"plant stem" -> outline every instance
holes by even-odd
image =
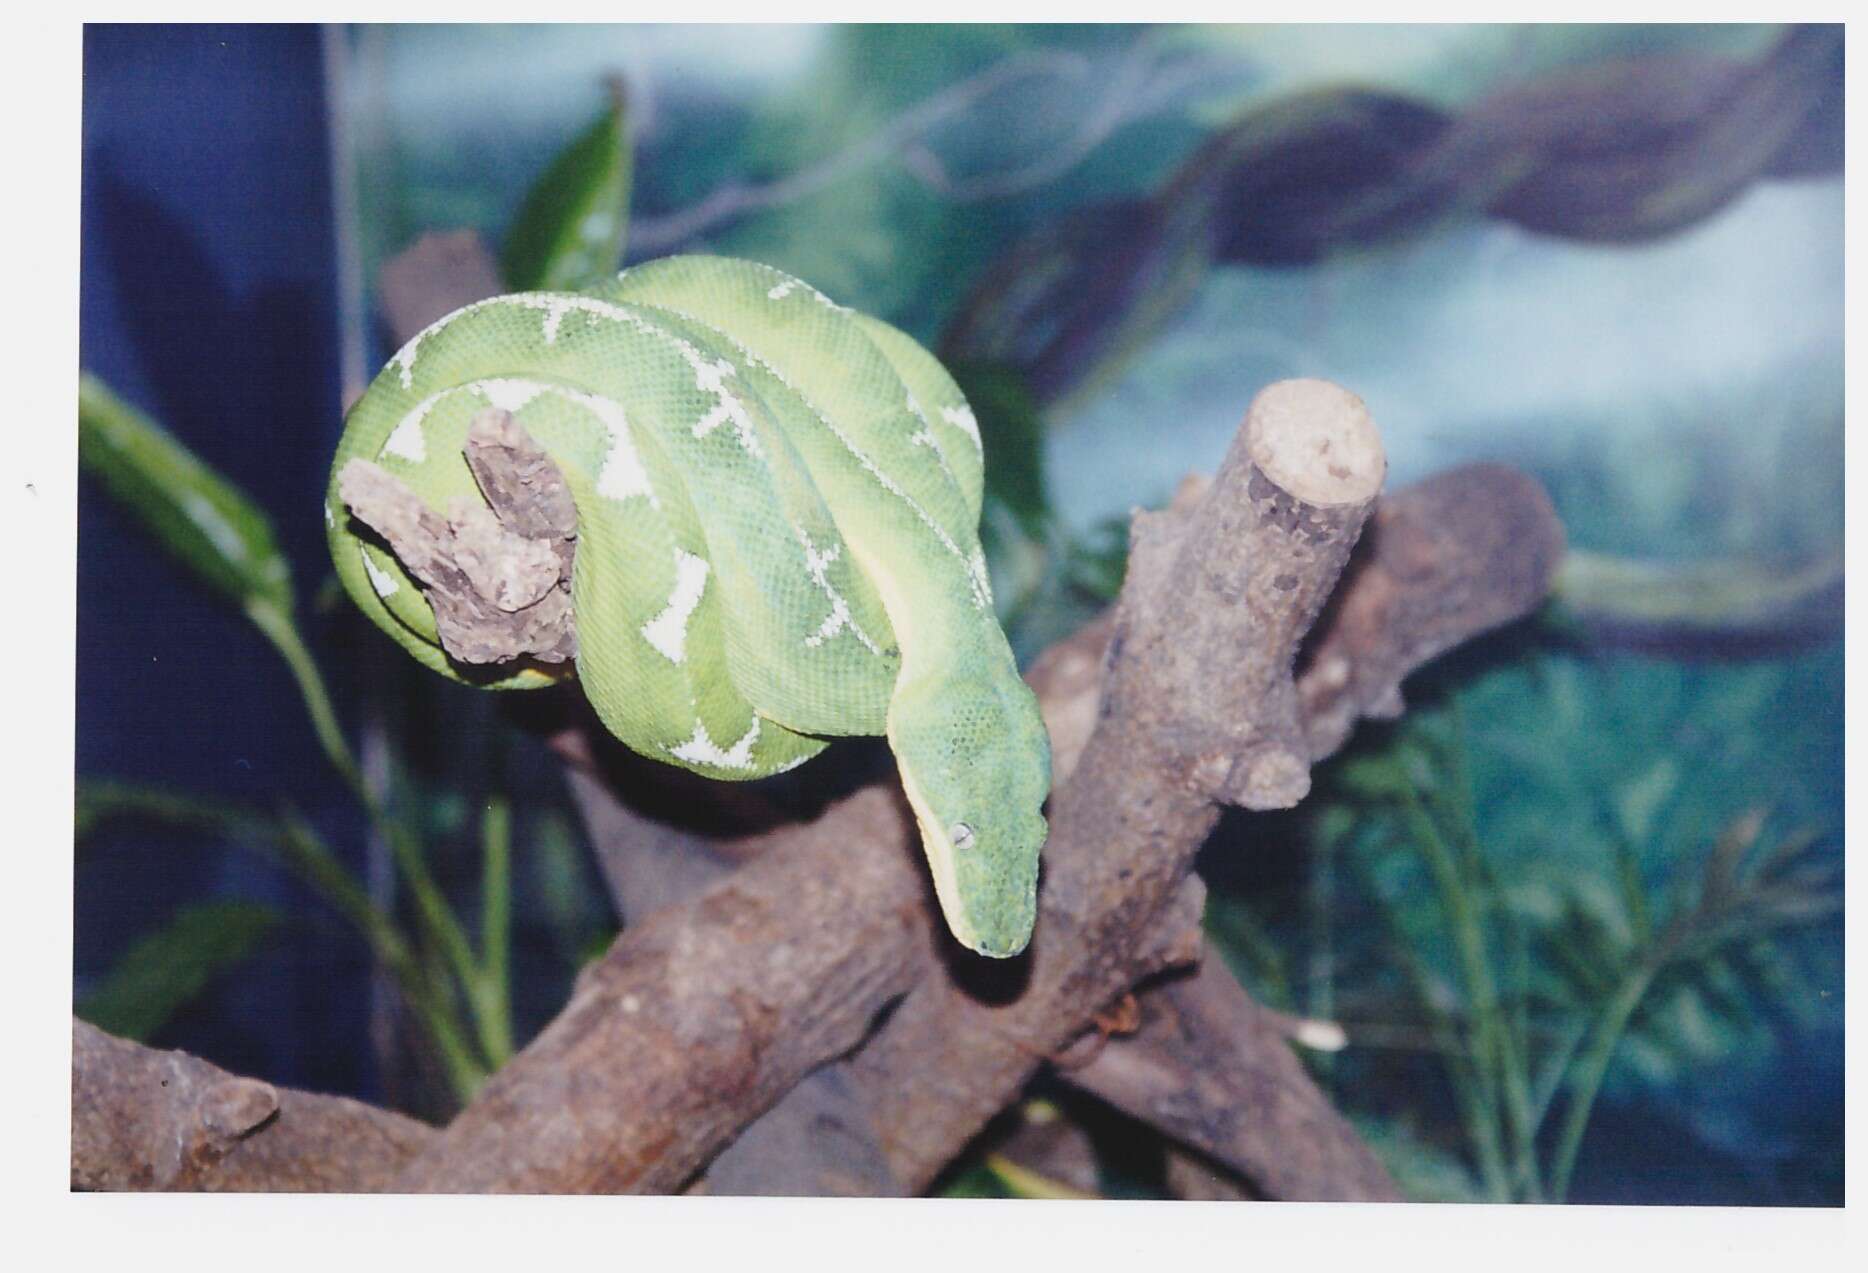
[[[501,794],[488,799],[481,823],[483,856],[480,976],[476,980],[476,1014],[482,1048],[494,1070],[510,1058],[512,1049],[509,978],[511,818],[509,801]]]
[[[1646,962],[1630,973],[1604,1010],[1573,1073],[1561,1133],[1552,1159],[1550,1193],[1553,1201],[1564,1201],[1593,1104],[1630,1018],[1648,989],[1656,970],[1653,964]]]
[[[416,915],[430,941],[443,960],[446,967],[470,995],[479,975],[479,965],[466,932],[428,869],[419,840],[405,828],[373,808],[374,817],[415,904]]]
[[[1450,1084],[1484,1185],[1494,1201],[1509,1202],[1513,1198],[1499,1130],[1497,1099],[1487,1074],[1475,1062],[1469,1042],[1463,1038],[1453,1017],[1437,1006],[1433,977],[1394,906],[1383,907],[1399,957],[1407,969],[1423,1012],[1427,1015],[1435,1048],[1452,1071]]]
[[[288,815],[279,829],[279,841],[287,863],[358,929],[384,967],[391,973],[404,997],[433,1040],[454,1094],[464,1104],[475,1092],[488,1073],[473,1056],[442,994],[438,993],[396,925],[374,903],[307,823]]]
[[[328,759],[347,784],[369,805],[369,794],[362,779],[361,770],[344,737],[320,671],[289,615],[270,602],[255,598],[245,605],[246,614],[278,650],[296,680],[318,739]]]
[[[1501,1109],[1512,1141],[1514,1172],[1522,1196],[1533,1201],[1540,1196],[1529,1085],[1521,1057],[1511,1041],[1488,959],[1485,933],[1479,907],[1461,872],[1459,863],[1422,801],[1411,777],[1404,783],[1404,810],[1415,833],[1414,839],[1427,864],[1441,896],[1472,1010],[1473,1051],[1479,1073],[1483,1075],[1489,1103]]]
[[[1311,947],[1306,980],[1306,1013],[1314,1019],[1331,1020],[1336,1014],[1334,975],[1335,955],[1332,921],[1335,898],[1335,843],[1328,841],[1319,844],[1312,861],[1306,900],[1310,911]],[[1333,1076],[1336,1068],[1334,1053],[1324,1053],[1315,1058],[1319,1069],[1326,1078]]]
[[[243,846],[255,848],[290,871],[355,928],[395,980],[399,990],[434,1043],[456,1096],[464,1103],[485,1079],[485,1069],[474,1059],[447,1001],[424,971],[403,934],[309,824],[289,810],[272,819],[234,808],[161,791],[108,783],[86,783],[81,790],[81,801],[103,816],[135,815],[177,825],[199,828]]]
[[[290,616],[271,603],[255,599],[245,606],[250,618],[277,648],[298,684],[316,734],[329,761],[362,803],[367,816],[386,842],[415,903],[417,917],[471,997],[479,978],[479,968],[465,931],[429,871],[417,839],[389,816],[378,796],[369,787],[339,725],[323,677]]]
[[[330,763],[356,795],[373,825],[389,846],[394,860],[415,903],[416,916],[474,1004],[476,1020],[480,1018],[476,993],[480,970],[465,932],[430,873],[417,838],[389,816],[383,804],[369,786],[339,724],[322,674],[288,613],[268,601],[254,599],[245,606],[249,617],[280,653],[297,682],[316,735]],[[441,1049],[457,1091],[461,1084],[457,1059],[446,1056],[453,1043],[436,1036],[437,1047]],[[450,1024],[449,1035],[459,1034]],[[497,1064],[490,1052],[487,1060]]]

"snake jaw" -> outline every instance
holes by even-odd
[[[951,732],[936,725],[919,730],[898,729],[893,711],[887,737],[896,755],[904,792],[914,814],[939,905],[952,936],[968,949],[991,958],[1014,958],[1026,948],[1035,925],[1038,858],[1048,828],[1037,812],[1042,797],[996,785],[1009,771],[990,743],[977,755],[955,753]],[[930,786],[944,793],[941,799],[929,795]],[[951,702],[953,687],[949,686],[943,700]]]

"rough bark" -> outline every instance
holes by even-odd
[[[1382,501],[1364,535],[1365,544],[1313,636],[1297,683],[1310,757],[1320,759],[1340,747],[1360,717],[1393,718],[1402,714],[1401,681],[1416,668],[1478,633],[1525,615],[1541,604],[1566,553],[1562,527],[1546,493],[1534,479],[1505,465],[1473,464],[1448,470],[1408,487],[1403,497]]]
[[[931,940],[925,889],[906,852],[909,817],[896,792],[871,787],[811,826],[778,833],[769,849],[689,902],[661,910],[629,928],[606,956],[584,974],[568,1005],[397,1178],[408,1191],[485,1192],[673,1192],[689,1180],[724,1143],[817,1065],[854,1047],[881,1009],[905,990],[920,969],[918,954]]]
[[[446,1151],[437,1137],[396,1187],[675,1189],[790,1084],[859,1041],[876,1009],[901,988],[926,979],[963,998],[934,938],[908,817],[890,793],[872,788],[832,807],[819,821],[719,845],[721,860],[753,862],[694,899],[632,928],[555,1024],[449,1129]],[[1472,586],[1466,615],[1431,601],[1446,572],[1403,570],[1381,585],[1391,626],[1343,621],[1365,608],[1352,594],[1381,576],[1357,567],[1344,586],[1352,592],[1325,614],[1314,647],[1333,651],[1351,668],[1404,668],[1395,651],[1419,652],[1504,619],[1489,600],[1498,589]],[[1516,534],[1472,533],[1490,549],[1463,569],[1475,578],[1517,579],[1524,561],[1554,561],[1560,537],[1542,494],[1508,471],[1475,467],[1385,500],[1379,526],[1433,521],[1437,509],[1470,505],[1503,514],[1524,498],[1534,513]],[[1101,712],[1098,684],[1115,618],[1111,615],[1049,651],[1031,671],[1053,738],[1060,775],[1075,769]],[[1344,721],[1369,708],[1388,677],[1328,674],[1314,654],[1298,685],[1300,703],[1323,703]],[[775,1184],[771,1165],[738,1179],[762,1182],[758,1192],[842,1192],[854,1154],[847,1147],[827,1157],[824,1174]],[[189,1177],[103,1173],[74,1159],[74,1179],[99,1187],[200,1187]],[[307,1187],[378,1187],[340,1149]],[[867,1062],[863,1100],[845,1100],[839,1120],[867,1125],[888,1104],[875,1096],[879,1067]],[[293,1167],[266,1183],[267,1159],[249,1155],[252,1173],[238,1188],[292,1187]],[[656,1002],[659,1029],[628,1029],[624,1000],[633,994],[637,1007]],[[106,1126],[117,1119],[107,1083],[78,1097]],[[1104,1003],[1081,1002],[1060,1012],[1062,1044]],[[955,1119],[947,1125],[952,1147],[927,1156],[950,1157],[973,1131]],[[1037,1063],[1046,1040],[1027,1037],[1015,1071]],[[93,1151],[85,1161],[142,1161],[122,1147]],[[828,935],[855,962],[810,953]],[[796,1027],[817,1041],[807,1046],[772,1046]],[[774,975],[803,951],[815,971]],[[1168,519],[1183,518],[1199,493],[1191,486]],[[1118,1045],[1132,1056],[1151,1045],[1146,1023],[1142,1038]],[[707,1111],[676,1134],[669,1127],[698,1105]],[[976,1092],[962,1095],[973,1109],[999,1105]],[[1144,1022],[1157,1012],[1152,991],[1143,995]],[[800,1109],[823,1109],[807,1093],[797,1097]],[[1257,1035],[1267,1049],[1285,1044]]]
[[[1137,965],[1226,801],[1262,807],[1297,799],[1308,787],[1308,758],[1292,675],[1298,645],[1346,562],[1385,474],[1381,445],[1359,401],[1333,385],[1301,380],[1274,385],[1259,396],[1206,496],[1182,519],[1137,514],[1128,573],[1113,621],[1097,723],[1073,772],[1053,798],[1037,931],[1017,985],[991,987],[985,997],[951,979],[930,979],[915,987],[854,1065],[897,1179],[917,1191],[1017,1092],[1042,1058],[1067,1044],[1087,1019],[1153,970]]]
[[[556,466],[505,410],[489,409],[476,416],[468,432],[466,456],[487,503],[455,498],[445,519],[395,476],[373,462],[352,458],[338,476],[340,494],[355,517],[386,540],[405,569],[418,581],[433,611],[439,640],[451,659],[470,665],[504,664],[523,659],[558,665],[576,656],[570,587],[576,529],[575,508]]]
[[[1305,1073],[1276,1019],[1253,1001],[1218,960],[1209,958],[1190,976],[1178,978],[1152,996],[1139,1033],[1112,1038],[1086,1066],[1067,1072],[1069,1081],[1246,1177],[1272,1198],[1312,1200],[1401,1200],[1383,1166]]]
[[[160,1051],[117,1038],[73,1018],[71,1187],[85,1190],[371,1192],[385,1189],[401,1165],[437,1134],[424,1123],[352,1100],[292,1090],[233,1075],[185,1053]]]
[[[1059,775],[1038,937],[1026,959],[984,968],[939,938],[910,819],[892,787],[867,788],[832,805],[817,822],[714,843],[717,861],[677,879],[685,832],[610,875],[634,916],[647,914],[580,983],[567,1009],[443,1133],[422,1132],[392,1184],[407,1190],[675,1191],[706,1167],[737,1192],[918,1191],[1012,1098],[1035,1067],[1082,1035],[1093,1016],[1145,977],[1196,958],[1202,889],[1187,870],[1222,801],[1271,808],[1302,796],[1309,762],[1337,746],[1357,716],[1398,710],[1398,681],[1423,658],[1536,604],[1562,540],[1541,490],[1508,470],[1466,469],[1384,501],[1371,546],[1319,626],[1295,681],[1299,646],[1342,567],[1379,481],[1380,453],[1353,398],[1315,382],[1261,398],[1210,492],[1191,485],[1171,511],[1138,517],[1130,576],[1115,612],[1052,650],[1031,673],[1053,735]],[[1272,1127],[1333,1135],[1277,1032],[1240,1028],[1238,1014],[1187,1011],[1157,988],[1144,993],[1142,1035],[1110,1045],[1132,1067],[1176,1063],[1228,1033],[1248,1041]],[[1348,1129],[1301,1171],[1252,1140],[1252,1122],[1223,1123],[1224,1083],[1145,1116],[1227,1162],[1313,1196],[1385,1196]],[[1112,1063],[1098,1058],[1090,1078],[1140,1111],[1152,1103],[1123,1089]],[[587,812],[614,795],[578,778]],[[774,1176],[802,1145],[806,1154],[789,1184]],[[563,734],[564,751],[592,750]],[[877,1031],[877,1012],[901,1000]],[[1347,1174],[1323,1180],[1328,1161]]]

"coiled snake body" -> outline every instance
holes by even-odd
[[[834,304],[806,284],[761,264],[710,257],[673,257],[633,268],[592,292],[500,296],[459,309],[409,341],[351,410],[336,456],[326,513],[333,556],[346,590],[379,625],[428,667],[459,677],[439,643],[432,610],[394,557],[350,519],[335,476],[354,457],[376,462],[436,508],[479,493],[461,452],[470,419],[490,406],[507,409],[561,469],[577,508],[577,548],[571,581],[579,681],[605,726],[637,752],[717,778],[750,779],[796,767],[839,735],[885,734],[896,757],[947,923],[959,941],[986,955],[1015,955],[1030,937],[1050,759],[1045,729],[994,616],[978,534],[983,464],[977,426],[958,387],[930,354],[892,327]],[[556,677],[530,665],[492,683],[503,689],[544,685]]]

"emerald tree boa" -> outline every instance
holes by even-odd
[[[470,419],[490,406],[510,411],[561,470],[577,507],[577,547],[571,581],[579,683],[606,727],[636,752],[719,779],[754,779],[797,767],[837,736],[886,734],[917,820],[941,909],[954,936],[974,951],[1003,958],[1022,951],[1031,933],[1050,773],[1048,735],[995,617],[978,531],[984,470],[978,427],[959,389],[934,357],[894,327],[835,304],[804,282],[753,262],[687,255],[643,264],[586,293],[519,293],[477,302],[438,320],[398,351],[347,416],[326,499],[327,535],[340,578],[358,606],[418,660],[445,675],[466,680],[441,646],[429,603],[390,551],[345,508],[336,477],[353,458],[377,463],[437,509],[479,494],[462,452]],[[540,663],[505,668],[493,688],[541,687],[568,674]]]

